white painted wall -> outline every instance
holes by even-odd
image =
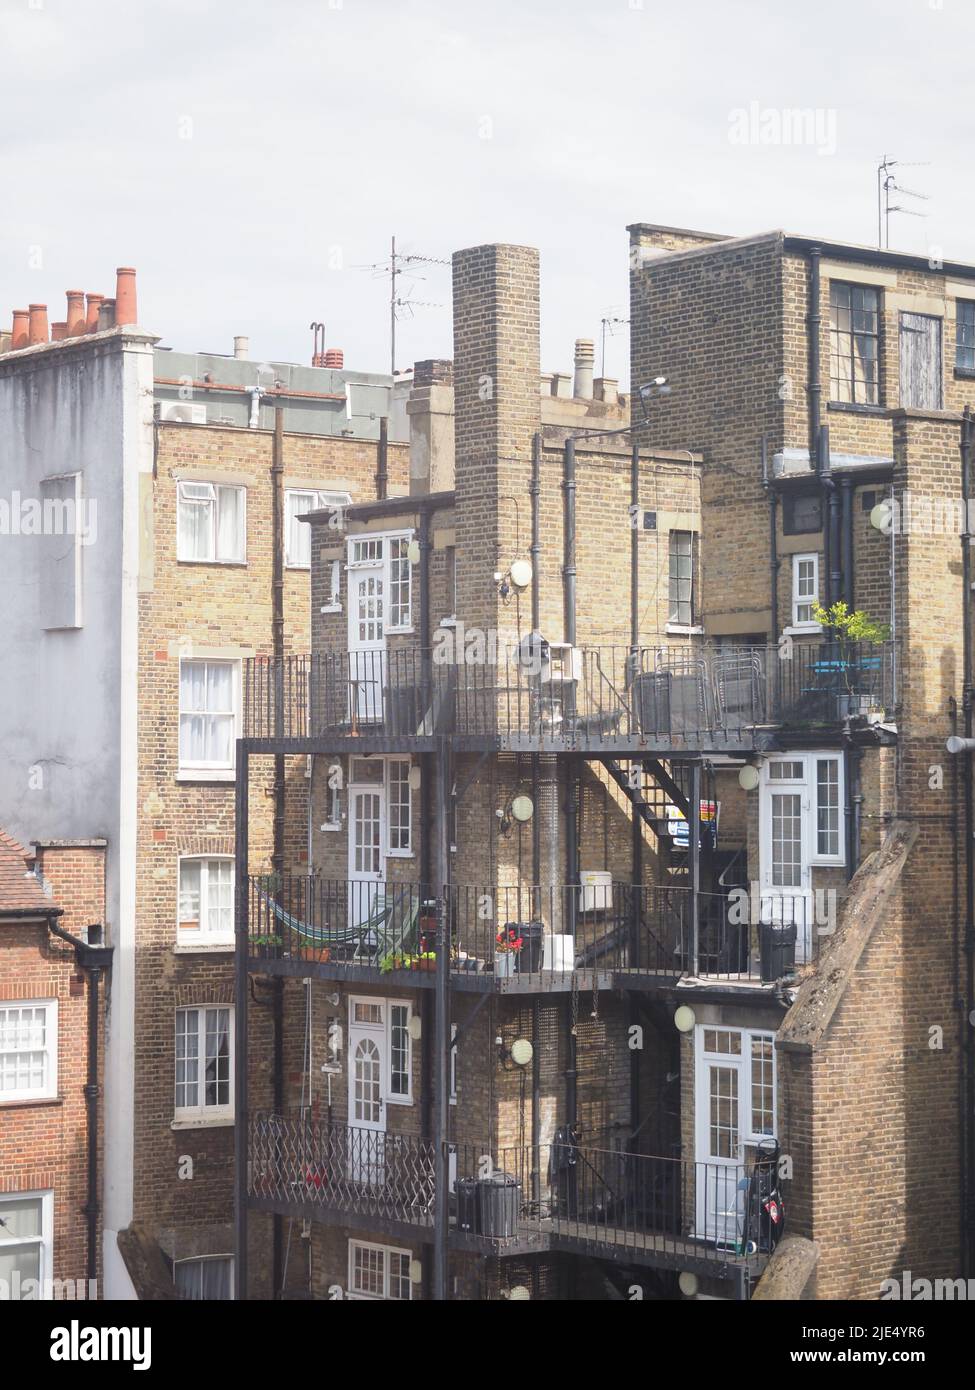
[[[79,342],[42,347],[0,357],[0,500],[7,503],[6,535],[0,526],[0,586],[4,616],[0,678],[3,754],[0,758],[0,824],[26,843],[33,839],[104,837],[108,843],[106,931],[115,950],[109,1005],[106,1062],[104,1193],[105,1296],[113,1299],[135,1296],[116,1248],[115,1233],[130,1223],[132,1212],[135,875],[135,836],[137,801],[137,603],[139,583],[139,476],[152,470],[152,338],[137,331],[117,330]],[[41,479],[80,472],[82,497],[95,505],[93,533],[81,548],[81,627],[47,632],[41,627],[46,576],[50,570],[52,537],[17,533],[13,517],[42,495]]]

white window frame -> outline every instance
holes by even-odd
[[[458,1048],[457,1044],[458,1032],[458,1027],[457,1023],[451,1023],[450,1032],[449,1062],[448,1066],[449,1078],[449,1104],[456,1105],[458,1096],[457,1090],[458,1074]]]
[[[204,949],[217,946],[233,949],[234,944],[234,920],[235,896],[234,855],[207,854],[180,855],[177,862],[177,944],[184,948]],[[231,872],[231,926],[227,933],[212,932],[203,925],[208,916],[209,908],[208,902],[210,867],[214,863],[229,864]],[[182,907],[182,875],[184,866],[192,863],[200,864],[200,899],[199,924],[195,930],[186,926],[181,919]]]
[[[349,538],[347,566],[349,570],[382,568],[384,613],[388,619],[383,621],[383,636],[391,634],[411,634],[414,630],[413,566],[407,557],[403,557],[406,566],[409,618],[408,622],[393,622],[393,583],[392,572],[394,543],[402,542],[408,547],[415,534],[413,529],[406,530],[379,532],[366,532]],[[364,542],[379,542],[380,556],[354,560],[356,545]]]
[[[45,1083],[40,1087],[29,1087],[22,1090],[0,1091],[0,1105],[58,1098],[58,1000],[50,998],[26,998],[15,1000],[0,1000],[0,1010],[13,1009],[42,1008],[46,1011],[45,1026]]]
[[[232,1122],[234,1118],[235,1070],[235,1010],[233,1004],[191,1004],[178,1007],[174,1012],[174,1069],[173,1073],[174,1099],[174,1122],[201,1125]],[[228,1014],[229,1065],[228,1092],[229,1099],[227,1105],[207,1105],[204,1100],[206,1083],[205,1071],[206,1057],[206,1016],[208,1011],[226,1010]],[[196,1083],[201,1103],[195,1106],[178,1106],[175,1099],[177,1082],[175,1042],[179,1015],[193,1010],[201,1014],[197,1036],[198,1052],[198,1074]]]
[[[239,658],[228,658],[187,656],[180,658],[178,673],[178,705],[177,742],[178,770],[180,774],[193,776],[199,774],[211,780],[234,780],[236,753],[236,742],[241,732],[241,662]],[[182,719],[184,714],[195,714],[231,713],[234,721],[229,761],[184,759],[182,749]],[[220,665],[231,667],[232,709],[228,712],[216,712],[184,710],[182,702],[182,676],[184,667],[189,664]]]
[[[233,1300],[235,1296],[235,1261],[232,1253],[222,1253],[209,1255],[188,1257],[174,1261],[174,1271],[173,1282],[176,1287],[176,1268],[189,1265],[201,1266],[205,1263],[216,1261],[226,1261],[229,1265],[229,1286],[228,1301]]]
[[[391,858],[414,858],[413,846],[412,788],[409,781],[412,764],[411,757],[389,757],[385,758],[386,842],[386,857]],[[405,767],[407,796],[406,800],[407,820],[407,847],[392,847],[392,830],[393,790],[391,774],[394,766]]]
[[[791,632],[821,632],[821,625],[814,618],[800,619],[798,615],[800,606],[809,606],[811,611],[814,604],[820,601],[820,557],[818,552],[805,552],[792,555],[792,596],[791,609],[792,619]],[[799,569],[801,563],[813,562],[813,596],[799,595]]]
[[[13,1190],[0,1193],[0,1207],[5,1202],[41,1202],[41,1237],[9,1237],[4,1234],[4,1228],[0,1225],[0,1253],[19,1247],[40,1245],[40,1255],[38,1271],[39,1298],[48,1301],[53,1297],[53,1223],[54,1195],[53,1190],[35,1190],[24,1192]]]
[[[386,997],[371,995],[349,996],[348,1026],[350,1031],[364,1029],[375,1033],[377,1041],[382,1036],[382,1080],[381,1087],[382,1099],[385,1104],[410,1106],[414,1105],[413,1080],[413,1040],[408,1028],[413,1016],[413,1004],[410,999],[401,997]],[[392,1068],[392,1016],[391,1011],[393,1007],[406,1008],[407,1060],[406,1072],[408,1083],[408,1092],[393,1094],[391,1086]],[[356,1020],[356,1005],[382,1006],[382,1022],[362,1022]]]
[[[412,1281],[408,1276],[407,1281],[409,1295],[407,1299],[389,1299],[390,1275],[389,1255],[405,1256],[411,1265],[413,1260],[412,1250],[350,1238],[348,1244],[348,1299],[355,1301],[412,1301]],[[355,1249],[381,1252],[383,1256],[383,1293],[380,1295],[355,1289],[354,1279],[355,1271]]]
[[[247,565],[247,487],[241,484],[226,483],[215,480],[185,478],[177,480],[177,517],[176,524],[177,546],[177,561],[183,563],[234,565]],[[210,554],[202,556],[184,554],[181,549],[180,509],[184,506],[195,506],[206,505],[211,506],[210,537]],[[229,492],[240,494],[240,551],[231,557],[218,555],[219,529],[220,494]],[[209,499],[191,499],[184,496],[184,487],[208,488],[212,491]]]
[[[706,1115],[708,1106],[707,1083],[707,1063],[736,1064],[740,1062],[743,1073],[742,1083],[739,1087],[739,1105],[738,1130],[743,1147],[755,1147],[759,1142],[776,1136],[778,1127],[778,1070],[774,1043],[775,1033],[767,1029],[750,1029],[715,1023],[703,1023],[695,1025],[695,1106],[700,1108],[699,1114]],[[772,1041],[772,1102],[773,1134],[755,1133],[753,1127],[754,1112],[753,1097],[753,1045],[754,1041]],[[737,1034],[741,1037],[741,1053],[708,1052],[703,1041],[707,1031]]]
[[[311,528],[309,524],[298,521],[298,517],[313,511],[329,508],[341,513],[352,504],[351,493],[321,488],[287,487],[284,493],[285,498],[284,539],[286,568],[307,570],[311,568]],[[299,532],[292,532],[292,525],[302,528],[308,535],[308,560],[298,556],[292,542]],[[304,497],[312,500],[304,512],[291,514],[288,500],[295,497]],[[335,581],[333,571],[333,593],[332,602],[336,601]]]
[[[770,832],[770,819],[771,795],[773,791],[794,792],[802,797],[805,831],[803,847],[804,861],[810,867],[836,866],[841,867],[846,865],[846,850],[844,829],[845,773],[843,753],[836,750],[822,749],[797,752],[780,752],[766,758],[762,765],[761,776],[760,831],[763,847]],[[838,853],[834,855],[820,853],[818,846],[818,760],[832,760],[837,766],[838,831]],[[801,778],[771,779],[770,772],[772,762],[793,762],[802,764]],[[788,893],[794,890],[782,889],[777,891]]]

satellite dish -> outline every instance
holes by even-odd
[[[512,563],[509,573],[512,583],[519,590],[527,588],[531,584],[533,572],[530,562],[523,560],[517,560]]]

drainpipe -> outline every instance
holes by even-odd
[[[542,438],[540,432],[535,431],[532,441],[532,464],[529,487],[531,523],[530,558],[532,571],[531,588],[531,629],[537,642],[540,628],[540,573],[541,553],[540,530],[540,485]],[[531,1134],[532,1156],[532,1199],[537,1203],[541,1196],[540,1159],[541,1124],[541,1063],[540,1052],[541,1014],[540,1001],[536,993],[532,1007],[532,1123]],[[538,754],[533,752],[531,759],[532,802],[534,809],[532,820],[532,889],[540,889],[541,865],[541,766]],[[538,919],[542,920],[543,904],[538,903]]]
[[[780,566],[777,544],[777,521],[778,499],[777,494],[771,483],[768,464],[768,438],[763,434],[761,444],[762,483],[767,495],[769,507],[770,605],[770,642],[773,646],[777,642],[778,626],[778,577]]]
[[[379,501],[387,498],[388,490],[388,417],[382,416],[379,421],[379,438],[377,452],[377,471],[375,476],[376,496]]]
[[[247,1209],[249,1146],[248,1077],[248,862],[249,756],[245,742],[238,739],[236,750],[235,820],[235,1111],[234,1138],[235,1250],[235,1301],[247,1300],[248,1280],[248,1213]]]
[[[86,1220],[86,1278],[90,1285],[98,1278],[98,1220],[100,1210],[98,1157],[99,1153],[98,1103],[100,1097],[99,1072],[99,991],[103,975],[111,966],[114,948],[102,944],[102,925],[89,925],[87,942],[62,929],[49,916],[47,924],[50,933],[74,947],[76,962],[87,978],[87,1071],[84,1092],[86,1108],[87,1170],[86,1202],[82,1210]]]
[[[433,1299],[446,1302],[448,1295],[449,1255],[448,1167],[447,1148],[449,1136],[449,1014],[450,928],[447,889],[449,870],[449,849],[447,839],[448,756],[446,739],[438,738],[435,758],[438,900],[438,943],[435,980],[435,1062],[434,1075],[436,1099],[434,1244]]]
[[[964,797],[966,892],[964,946],[965,968],[965,1067],[966,1123],[962,1199],[963,1220],[965,1224],[963,1247],[963,1269],[966,1276],[970,1275],[975,1259],[972,1248],[973,1236],[971,1207],[975,1201],[975,1136],[972,1131],[975,1114],[975,1028],[971,1024],[975,1002],[975,838],[975,788],[973,784],[972,754],[966,752],[964,762]],[[969,530],[969,517],[973,439],[975,424],[970,407],[966,405],[962,427],[962,492],[965,519],[962,533],[963,615],[963,711],[965,740],[972,740],[975,717],[973,713],[971,584],[971,536]]]
[[[564,641],[574,648],[577,640],[576,621],[576,557],[575,538],[576,516],[576,483],[575,440],[570,436],[565,440],[563,460],[564,536],[563,572],[563,603]],[[565,812],[566,870],[565,902],[568,932],[575,938],[578,875],[577,810],[578,769],[575,755],[567,759],[567,791]],[[566,1124],[574,1131],[577,1120],[577,1041],[572,1022],[572,995],[566,1000],[567,1030],[566,1102]],[[574,698],[570,697],[570,712],[574,712]]]
[[[699,972],[700,879],[700,833],[701,765],[698,760],[690,764],[690,780],[688,816],[689,854],[691,885],[691,947],[690,976],[697,979]]]
[[[808,377],[807,392],[809,407],[809,455],[811,464],[818,459],[819,433],[821,422],[821,398],[822,394],[820,356],[821,326],[821,250],[817,245],[808,249],[810,271],[808,290],[809,300],[807,316]]]
[[[639,668],[639,541],[640,459],[638,442],[633,440],[631,452],[630,487],[630,615],[631,681],[635,681]],[[643,873],[643,835],[639,804],[634,799],[631,803],[631,883],[633,891],[631,935],[630,946],[633,966],[637,963],[639,915]],[[634,1047],[630,1051],[629,1101],[631,1134],[636,1134],[640,1126],[639,1106],[640,1086],[640,1050]],[[635,999],[630,995],[630,1022],[635,1025],[639,1022]],[[640,765],[641,782],[634,794],[642,805],[644,767]]]
[[[854,551],[853,528],[853,507],[854,495],[852,478],[844,474],[840,480],[841,496],[842,542],[842,596],[850,610],[854,610]]]
[[[432,685],[430,570],[432,550],[431,518],[428,510],[421,508],[418,539],[420,550],[419,611],[418,615],[421,668],[421,706],[424,712],[430,710]],[[433,785],[436,763],[430,754],[421,754],[420,812],[421,828],[420,861],[420,888],[421,902],[439,896],[440,889],[433,889]],[[436,1081],[434,1048],[435,1018],[435,1001],[432,991],[424,990],[421,994],[421,1027],[423,1075],[431,1083],[423,1085],[421,1114],[422,1134],[429,1139],[434,1135],[434,1088]],[[381,429],[385,424],[385,416],[381,421]]]
[[[280,406],[276,409],[272,450],[272,642],[277,687],[275,706],[275,736],[284,737],[285,644],[284,637],[284,488],[284,411]],[[274,979],[272,1003],[273,1050],[272,1063],[272,1094],[275,1114],[282,1114],[284,1106],[284,984],[282,976]],[[285,867],[285,756],[277,753],[274,758],[273,799],[273,837],[272,866],[274,874],[283,875]],[[276,1212],[272,1219],[272,1285],[275,1297],[280,1295],[283,1276],[283,1218]]]

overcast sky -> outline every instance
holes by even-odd
[[[774,228],[876,244],[876,167],[883,152],[927,166],[901,170],[903,184],[929,194],[924,219],[900,216],[892,221],[891,246],[975,262],[971,72],[975,17],[971,0],[818,0],[814,3],[666,3],[644,0],[168,0],[0,0],[0,241],[3,324],[13,308],[46,301],[61,319],[66,287],[113,293],[117,264],[139,267],[140,323],[177,349],[231,351],[234,334],[249,334],[255,357],[308,361],[311,320],[326,321],[328,344],[345,348],[347,367],[388,371],[388,282],[359,267],[385,260],[393,233],[401,250],[446,260],[459,247],[499,240],[535,245],[542,251],[542,368],[570,370],[574,337],[599,338],[601,317],[627,314],[627,222],[643,220],[741,234]],[[403,313],[397,365],[451,353],[449,266],[431,265],[401,287],[404,296],[438,306]],[[627,340],[624,329],[608,341],[607,374],[627,378]],[[781,112],[801,107],[811,113],[800,143],[787,143]]]

